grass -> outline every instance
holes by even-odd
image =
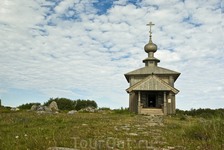
[[[81,145],[85,147],[86,143],[88,148],[90,149],[90,142],[92,147],[96,144],[98,149],[109,149],[106,146],[106,141],[112,147],[119,148],[119,145],[113,145],[113,140],[117,144],[121,144],[125,142],[125,144],[123,148],[120,145],[120,149],[133,149],[141,145],[146,145],[140,140],[146,140],[150,143],[151,141],[155,142],[155,140],[151,134],[147,135],[143,135],[140,133],[152,131],[152,129],[159,129],[162,131],[161,136],[165,138],[166,144],[158,145],[160,144],[154,144],[155,147],[179,146],[184,146],[188,149],[202,149],[200,150],[209,149],[221,149],[221,145],[224,144],[224,132],[223,134],[224,126],[224,120],[220,117],[215,117],[209,120],[204,119],[200,117],[190,117],[179,115],[175,115],[171,117],[167,116],[160,119],[164,119],[164,126],[158,126],[152,127],[144,125],[145,121],[149,122],[149,120],[145,120],[145,116],[141,115],[135,115],[134,113],[130,113],[126,110],[108,110],[106,114],[98,113],[79,113],[72,115],[67,114],[63,112],[56,115],[52,114],[38,114],[35,112],[29,112],[23,111],[12,113],[0,113],[0,150],[45,150],[49,147],[63,147],[74,148],[76,140],[76,146],[80,149]],[[136,136],[127,135],[127,133],[137,133]],[[126,140],[128,139],[131,141],[128,148]],[[139,124],[142,129],[139,131]]]

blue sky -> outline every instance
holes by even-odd
[[[156,25],[152,27],[153,42],[159,47],[154,57],[161,59],[159,66],[180,72],[182,73],[175,83],[175,87],[181,91],[176,97],[177,101],[177,108],[181,109],[200,108],[224,108],[224,83],[223,76],[224,72],[223,31],[223,10],[221,7],[221,1],[215,0],[158,0],[154,1],[150,0],[141,0],[137,1],[119,0],[114,1],[110,0],[21,0],[17,1],[13,0],[0,0],[0,95],[2,100],[2,104],[6,106],[18,106],[25,103],[36,102],[45,103],[49,98],[64,97],[69,98],[74,100],[79,99],[89,99],[94,100],[98,103],[99,107],[109,107],[113,108],[128,107],[128,95],[125,90],[129,86],[123,74],[144,66],[142,62],[147,56],[144,50],[144,45],[148,43],[149,38],[149,27],[145,25],[151,21]]]

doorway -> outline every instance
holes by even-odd
[[[156,107],[156,95],[148,95],[148,107]]]

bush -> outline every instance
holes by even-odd
[[[110,108],[104,107],[100,108],[98,109],[100,110],[110,110]]]
[[[49,106],[52,101],[55,101],[57,104],[59,109],[62,110],[78,110],[88,107],[92,107],[97,108],[97,105],[95,101],[91,100],[79,100],[81,99],[76,100],[72,100],[65,98],[51,98],[46,102],[45,101],[44,106]]]
[[[27,104],[23,104],[17,107],[20,109],[32,109],[30,108],[34,105],[40,105],[40,103],[25,103]]]
[[[72,100],[65,98],[51,98],[46,102],[45,101],[44,106],[49,106],[51,102],[55,101],[57,103],[58,107],[58,109],[63,110],[74,110],[75,108],[76,102]]]
[[[182,110],[176,109],[176,114],[183,115],[196,116],[200,116],[204,118],[209,118],[223,116],[224,113],[224,109],[215,109],[213,110],[208,108],[204,109],[200,108],[198,109],[193,109],[192,107],[192,109],[188,111],[189,110],[184,111]]]
[[[2,109],[1,112],[4,113],[16,113],[18,111],[10,111],[10,109]]]
[[[184,116],[182,116],[181,115],[180,120],[186,120],[188,119]]]
[[[97,105],[95,101],[91,100],[82,100],[78,99],[76,102],[76,104],[75,109],[78,110],[88,107],[98,108],[97,107]]]
[[[207,119],[209,119],[213,117],[213,115],[208,113],[203,113],[199,115],[201,117]]]

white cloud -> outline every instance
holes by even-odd
[[[128,105],[128,96],[125,90],[129,86],[123,74],[144,66],[142,62],[147,56],[144,50],[144,46],[148,41],[148,35],[149,27],[145,25],[151,20],[156,25],[152,27],[153,37],[153,41],[158,47],[158,51],[154,54],[161,62],[159,66],[174,70],[182,73],[176,83],[177,88],[181,91],[177,96],[178,104],[177,106],[184,109],[195,106],[193,101],[199,102],[203,100],[211,102],[214,96],[219,102],[223,96],[222,91],[224,86],[222,74],[224,75],[221,27],[221,11],[217,4],[217,1],[209,1],[205,3],[201,1],[191,1],[185,0],[185,2],[175,1],[143,1],[135,5],[126,3],[126,1],[117,1],[105,14],[97,15],[98,10],[93,5],[96,1],[84,0],[86,1],[72,1],[68,0],[62,1],[58,4],[44,0],[38,1],[4,1],[1,4],[0,8],[2,15],[0,19],[0,60],[1,69],[0,78],[0,89],[11,88],[31,89],[39,91],[51,97],[61,97],[66,95],[80,98],[99,99],[105,98],[109,101],[116,102],[118,107]],[[48,5],[54,9],[55,13],[52,12],[49,7],[40,7]],[[77,90],[86,91],[83,93],[76,93]],[[151,6],[158,5],[158,8]],[[183,105],[188,102],[188,106]],[[54,24],[53,26],[48,23]]]

